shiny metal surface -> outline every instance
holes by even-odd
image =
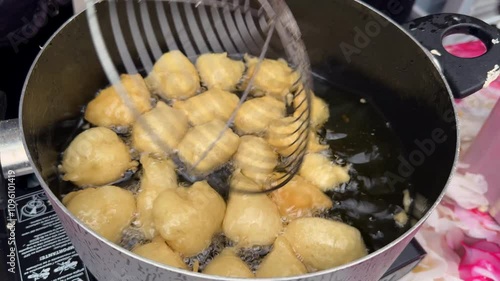
[[[2,169],[2,174],[7,178],[9,171],[13,171],[16,176],[20,176],[34,173],[23,145],[18,119],[0,121],[0,165]]]

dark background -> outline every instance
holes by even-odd
[[[16,118],[19,104],[19,99],[23,84],[31,65],[41,48],[55,31],[73,14],[71,0],[0,0],[0,92],[4,92],[7,97],[7,119]],[[32,26],[36,27],[31,30]],[[45,24],[43,20],[45,17]]]
[[[6,118],[16,118],[19,104],[19,99],[25,79],[33,61],[41,48],[55,31],[73,14],[73,10],[71,0],[0,0],[0,92],[4,92],[7,97],[7,111]],[[404,22],[410,13],[415,0],[399,0],[401,4],[405,7],[405,11],[395,16],[390,14],[397,22]],[[386,10],[387,6],[388,0],[364,0],[368,3],[381,10]],[[0,108],[5,105],[0,94]]]

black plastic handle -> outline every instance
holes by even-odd
[[[456,98],[463,98],[479,90],[488,85],[491,80],[497,77],[500,72],[500,34],[499,30],[476,18],[464,15],[446,13],[448,14],[439,14],[422,17],[407,23],[403,27],[409,31],[411,35],[432,53],[439,63],[446,78]],[[442,42],[443,38],[452,34],[467,34],[475,36],[483,42],[487,49],[487,53],[475,58],[461,58],[448,53],[445,49]]]

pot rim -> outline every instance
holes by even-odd
[[[434,66],[440,77],[445,87],[450,98],[453,110],[456,127],[456,150],[451,171],[441,193],[421,219],[407,231],[392,242],[360,259],[337,267],[312,273],[289,277],[273,278],[256,278],[257,280],[268,281],[288,281],[306,278],[310,278],[333,273],[365,262],[385,252],[401,242],[414,232],[418,230],[442,200],[449,185],[451,178],[456,172],[460,149],[460,125],[451,89],[442,71],[441,67],[429,50],[424,47],[421,43],[409,34],[405,29],[383,13],[373,8],[369,5],[359,0],[354,0],[352,5],[359,5],[378,15],[391,24],[395,26],[413,41],[425,54]],[[89,233],[95,238],[116,250],[121,252],[127,256],[169,271],[179,274],[187,275],[189,277],[202,278],[210,280],[224,281],[253,280],[248,278],[234,278],[211,275],[185,270],[156,262],[145,258],[125,249],[118,245],[102,237],[83,223],[70,212],[67,209],[61,201],[51,190],[44,180],[37,168],[29,151],[25,136],[23,125],[23,105],[27,87],[32,73],[45,49],[60,32],[68,25],[78,17],[80,17],[87,13],[86,9],[74,15],[63,24],[47,41],[36,57],[30,68],[25,80],[22,91],[19,107],[19,123],[21,134],[22,143],[34,172],[36,177],[47,194],[57,205],[67,215],[82,228]]]

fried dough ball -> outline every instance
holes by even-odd
[[[137,162],[131,160],[129,149],[115,132],[107,128],[101,127],[96,127],[84,131],[77,136],[70,144],[63,154],[61,170],[64,173],[63,180],[70,181],[79,186],[85,186],[92,185],[96,186],[111,183],[121,178],[126,171],[137,166]]]
[[[319,137],[315,132],[311,131],[310,130],[309,136],[307,150],[307,152],[311,153],[315,153],[323,151],[328,149],[330,145],[326,144],[321,144],[320,141]]]
[[[278,155],[264,139],[259,137],[247,135],[240,138],[240,144],[237,151],[233,157],[235,166],[240,169],[242,174],[260,184],[265,184],[268,178],[278,164]]]
[[[308,267],[309,271],[316,271],[328,269],[348,263],[367,255],[367,250],[360,233],[357,229],[346,224],[321,218],[300,218],[291,222],[286,228],[283,235],[306,266]]]
[[[245,55],[244,59],[245,59],[248,69],[246,75],[246,80],[244,81],[243,90],[248,84],[254,75],[253,82],[253,93],[256,95],[262,95],[262,94],[271,96],[281,101],[284,101],[285,97],[290,91],[293,85],[298,81],[299,77],[298,73],[294,71],[290,68],[285,60],[281,59],[276,60],[270,59],[264,59],[261,63],[257,73],[256,68],[259,61],[258,58]]]
[[[311,124],[313,128],[319,128],[323,126],[328,120],[330,116],[328,104],[322,99],[318,97],[315,95],[313,95],[311,107]]]
[[[234,248],[226,248],[209,263],[203,271],[204,275],[205,274],[228,277],[238,278],[251,278],[255,277],[253,273],[247,265],[237,256]]]
[[[158,102],[156,108],[146,113],[139,118],[133,126],[131,138],[133,147],[137,149],[139,152],[154,153],[169,153],[173,151],[187,132],[189,127],[188,119],[182,111],[173,108],[162,102]]]
[[[318,97],[311,91],[309,91],[311,95],[310,106],[310,123],[313,129],[317,129],[323,126],[328,120],[330,116],[328,104],[322,99]],[[307,91],[305,91],[302,84],[298,88],[298,89],[293,100],[293,105],[295,110],[294,117],[304,117],[308,116],[303,112],[307,109],[307,102],[304,100],[307,96]]]
[[[350,179],[350,177],[347,170],[348,169],[335,164],[329,160],[327,156],[321,154],[315,153],[310,153],[305,155],[302,165],[299,171],[299,173],[302,177],[320,188],[324,192],[332,190],[336,188],[339,184],[348,182]]]
[[[164,241],[160,241],[156,240],[146,244],[140,245],[134,248],[132,252],[145,258],[167,265],[187,270],[188,268],[179,255],[172,250]]]
[[[302,217],[311,216],[319,211],[322,211],[331,208],[333,205],[331,199],[315,186],[305,180],[299,176],[294,176],[288,183],[279,189],[270,193],[271,198],[277,206],[282,216],[291,219]]]
[[[197,71],[195,67],[187,57],[178,50],[174,50],[163,54],[155,64],[152,70],[146,79],[146,82],[151,90],[158,94],[165,99],[186,99],[195,95],[200,87],[200,79]]]
[[[124,90],[123,93],[127,97],[128,101],[123,99],[119,93],[117,88],[110,86],[100,92],[93,100],[89,102],[86,108],[84,118],[89,122],[97,126],[109,127],[122,126],[130,126],[135,120],[132,109],[133,106],[139,115],[152,109],[151,101],[151,97],[148,89],[143,79],[140,74],[131,75],[125,74],[120,76],[122,85]]]
[[[210,187],[206,181],[194,183],[191,187],[178,187],[174,189],[168,189],[162,192],[155,200],[153,206],[153,218],[156,229],[161,236],[170,246],[174,250],[186,256],[192,256],[197,254],[209,246],[211,242],[213,235],[220,231],[226,207],[224,200],[215,190]]]
[[[287,117],[282,119],[278,119],[270,123],[268,130],[267,138],[266,138],[270,145],[274,147],[279,154],[285,157],[296,155],[303,149],[307,149],[307,142],[306,138],[309,133],[306,126],[299,120],[294,117]]]
[[[241,61],[233,60],[227,57],[227,53],[221,53],[217,54],[213,53],[211,54],[203,54],[197,58],[196,65],[202,81],[208,89],[216,88],[228,91],[235,90],[237,85],[242,77],[245,69],[245,64]]]
[[[130,191],[114,186],[105,186],[96,188],[87,188],[83,190],[72,192],[63,198],[62,202],[73,215],[79,219],[90,228],[103,237],[114,243],[118,243],[121,238],[123,230],[132,222],[136,208],[136,204],[134,196]]]
[[[248,247],[256,245],[269,245],[273,243],[278,234],[282,229],[282,222],[277,207],[266,194],[251,194],[235,192],[230,192],[225,218],[224,216],[223,229],[224,233],[227,237],[235,242],[238,247]],[[238,190],[247,190],[254,191],[263,189],[258,185],[239,173],[236,173],[233,177],[230,184],[231,188]]]
[[[271,122],[277,119],[283,118],[285,115],[285,103],[264,95],[264,97],[256,98],[244,102],[238,111],[234,123],[237,131],[243,134],[260,134],[265,132]]]
[[[211,89],[201,94],[188,99],[185,101],[178,101],[173,104],[174,108],[181,110],[185,113],[188,118],[191,125],[196,126],[209,122],[215,119],[219,119],[225,122],[227,122],[231,115],[238,105],[239,99],[235,94],[218,89]]]
[[[178,154],[181,161],[189,167],[194,168],[194,172],[201,174],[207,174],[229,161],[238,148],[239,142],[239,137],[235,134],[229,128],[225,130],[221,138],[217,141],[219,134],[225,129],[225,123],[220,120],[216,119],[207,123],[191,128],[179,144],[178,149]],[[201,160],[204,153],[209,149],[211,144],[217,140],[215,147],[212,147],[205,158]]]
[[[281,236],[279,236],[274,243],[271,251],[262,261],[256,273],[256,277],[261,278],[268,278],[287,277],[296,276],[308,273],[307,269],[303,263],[298,259],[293,249],[287,240]]]
[[[152,239],[156,234],[156,230],[154,226],[152,213],[154,201],[161,192],[167,189],[173,189],[177,188],[177,176],[174,163],[169,159],[164,159],[150,155],[143,154],[140,159],[143,169],[143,173],[140,184],[140,189],[137,195],[137,220],[146,239]]]

